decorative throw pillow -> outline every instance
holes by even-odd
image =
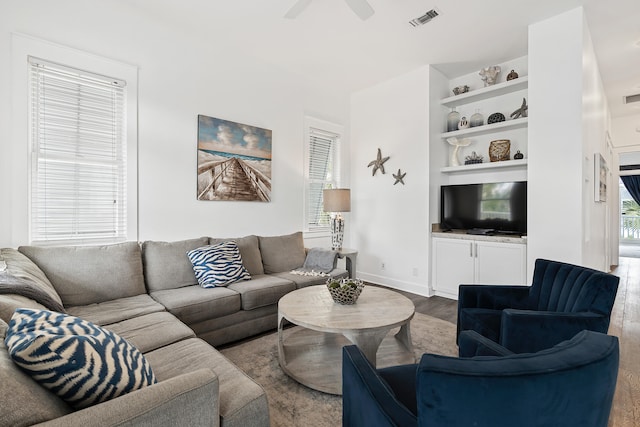
[[[230,241],[208,246],[192,250],[186,253],[193,266],[194,272],[199,284],[204,288],[210,288],[218,286],[224,286],[242,280],[248,280],[252,278],[244,266],[242,260],[237,244],[233,241]]]
[[[150,366],[143,355],[132,345],[116,334],[74,316],[43,310],[18,308],[13,315],[6,334],[5,342],[10,356],[15,363],[41,385],[56,394],[76,409],[80,409],[115,398],[157,382]]]

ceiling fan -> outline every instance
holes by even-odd
[[[344,0],[345,2],[360,19],[365,20],[372,16],[374,14],[374,10],[370,5],[367,0]],[[312,0],[298,0],[289,10],[285,15],[285,18],[290,19],[294,19],[301,13],[305,10]]]

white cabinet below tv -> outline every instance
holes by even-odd
[[[526,239],[522,238],[495,236],[476,236],[464,234],[448,233],[432,233],[432,281],[431,285],[435,295],[454,299],[458,298],[458,285],[465,284],[526,285]]]

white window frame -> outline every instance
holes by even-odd
[[[118,241],[129,240],[138,240],[138,201],[137,190],[138,186],[137,127],[137,119],[138,67],[21,34],[11,34],[12,59],[12,105],[13,109],[11,143],[13,148],[11,177],[16,184],[12,193],[12,241],[16,245],[28,243],[35,244],[57,244],[116,243],[112,240],[88,241],[66,241],[34,242],[32,238],[31,225],[32,148],[30,144],[29,77],[29,66],[28,58],[32,56],[54,63],[104,76],[112,76],[126,82],[125,110],[126,172],[126,234]]]
[[[304,122],[304,181],[303,214],[303,229],[305,233],[310,233],[322,235],[329,235],[330,231],[328,217],[328,213],[326,224],[312,226],[309,214],[309,200],[310,196],[309,187],[312,181],[319,182],[316,180],[312,180],[310,176],[310,149],[311,139],[314,133],[333,139],[334,145],[332,150],[333,174],[328,180],[324,180],[326,188],[343,188],[342,171],[342,167],[341,143],[344,133],[344,129],[341,125],[318,119],[306,115]],[[318,203],[323,203],[321,198]]]

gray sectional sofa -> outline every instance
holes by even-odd
[[[249,236],[233,239],[200,238],[174,242],[144,241],[104,246],[52,247],[23,246],[16,249],[0,249],[0,266],[4,266],[5,283],[0,293],[0,393],[3,397],[0,412],[0,427],[38,424],[67,426],[110,425],[269,426],[268,399],[263,389],[217,351],[213,346],[233,342],[277,327],[277,303],[280,297],[297,288],[324,283],[327,277],[294,275],[290,272],[304,263],[306,254],[301,232],[284,236]],[[39,385],[12,362],[3,341],[7,325],[15,309],[19,307],[44,309],[59,304],[69,314],[90,321],[124,337],[144,354],[158,379],[158,383],[88,408],[75,411],[55,395]],[[232,239],[238,244],[244,267],[251,273],[251,280],[234,283],[225,287],[206,289],[198,285],[186,252],[192,249]],[[7,291],[6,276],[16,280],[15,292]],[[347,270],[333,269],[330,276],[347,277]],[[36,288],[36,295],[20,286],[20,281]]]

